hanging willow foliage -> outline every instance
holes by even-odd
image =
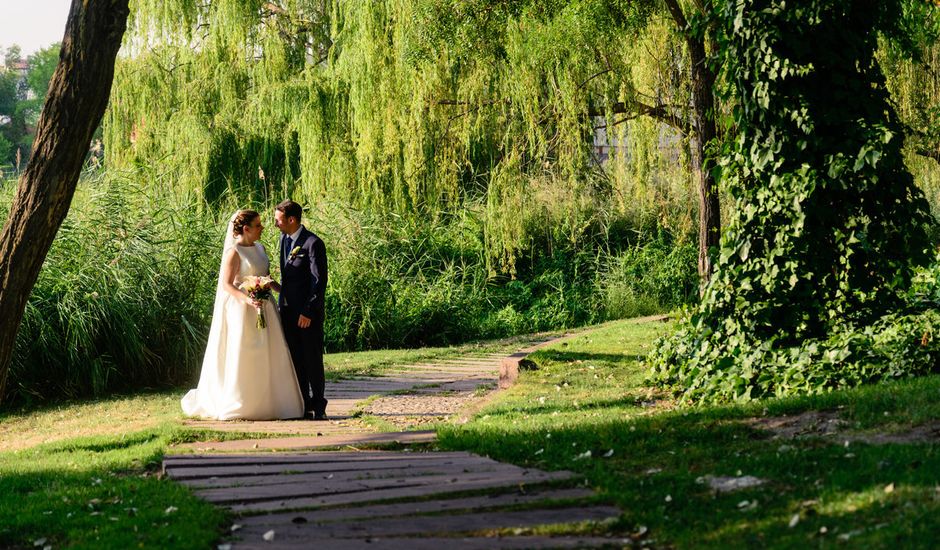
[[[493,271],[514,274],[516,257],[533,244],[533,233],[542,230],[531,215],[545,197],[592,197],[615,208],[605,213],[579,199],[571,202],[558,230],[576,240],[585,229],[637,208],[636,193],[656,209],[665,201],[687,201],[689,184],[681,132],[664,132],[661,124],[615,117],[613,105],[627,106],[640,97],[660,105],[688,106],[688,91],[674,73],[682,48],[651,16],[653,3],[604,0],[493,3],[480,0],[389,0],[370,2],[315,0],[210,0],[134,1],[125,57],[119,66],[105,133],[108,161],[114,166],[157,165],[176,175],[179,189],[212,205],[230,196],[267,203],[289,195],[309,204],[329,201],[433,221],[463,207],[484,209],[486,247]],[[609,139],[635,145],[637,153],[614,155],[614,162],[600,167],[591,150],[597,125],[606,126]],[[650,167],[666,177],[649,185]],[[692,216],[691,207],[682,206],[682,219]],[[663,57],[650,56],[651,44]]]
[[[897,113],[904,125],[907,139],[906,150],[906,162],[919,186],[926,194],[936,219],[940,219],[940,172],[937,168],[940,161],[940,8],[927,2],[909,1],[902,4],[903,17],[899,35],[892,40],[882,40],[879,56]]]

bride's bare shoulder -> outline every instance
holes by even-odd
[[[238,255],[237,247],[233,246],[226,249],[223,254],[223,262],[228,263],[238,262],[239,253]]]

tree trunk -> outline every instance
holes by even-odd
[[[677,0],[665,0],[665,4],[677,26],[678,30],[684,37],[689,52],[691,68],[690,80],[692,97],[692,116],[690,134],[690,149],[693,175],[697,184],[699,200],[699,242],[698,271],[700,278],[700,289],[703,290],[712,273],[712,265],[708,252],[710,247],[718,247],[721,227],[719,200],[706,149],[717,136],[717,131],[714,94],[715,74],[709,67],[704,38],[694,34]],[[696,7],[704,13],[710,10],[710,1],[704,0],[696,3]]]
[[[110,96],[116,55],[120,47],[129,13],[128,0],[72,0],[58,65],[52,78],[38,126],[31,157],[21,178],[0,238],[0,402],[3,399],[16,336],[28,298],[56,234],[69,209],[91,138],[103,115]]]
[[[719,246],[721,225],[719,201],[711,164],[706,155],[706,148],[717,136],[715,117],[715,104],[713,92],[715,77],[713,73],[707,66],[704,44],[699,40],[694,49],[690,47],[692,70],[691,82],[692,88],[692,114],[694,130],[690,142],[692,171],[697,183],[699,199],[699,244],[698,269],[702,290],[710,278],[712,270],[709,248]]]

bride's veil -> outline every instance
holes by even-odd
[[[224,243],[220,261],[220,265],[218,273],[218,279],[215,300],[216,307],[220,306],[225,295],[223,276],[224,271],[226,254],[230,248],[235,247],[234,226],[234,222],[240,211],[236,210],[229,219],[227,224]]]

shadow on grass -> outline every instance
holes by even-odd
[[[896,416],[917,417],[910,404],[936,412],[937,377],[812,397],[755,403],[750,405],[685,409],[628,418],[622,410],[551,421],[551,407],[525,406],[522,410],[536,419],[512,424],[499,415],[439,431],[442,448],[470,450],[503,461],[550,470],[567,469],[583,474],[594,488],[618,505],[624,512],[620,526],[631,532],[645,525],[657,543],[686,547],[723,548],[744,545],[748,547],[800,548],[842,544],[862,548],[913,547],[931,548],[940,523],[940,445],[930,443],[870,445],[829,438],[776,439],[735,419],[763,414],[795,413],[819,407],[839,410],[849,418],[880,418],[885,426]],[[719,492],[708,485],[709,476],[737,476],[750,475],[763,480],[763,485],[734,492]],[[596,402],[594,412],[630,405],[632,398]]]
[[[77,474],[65,469],[16,474],[4,473],[0,481],[0,548],[32,548],[37,540],[42,539],[54,547],[115,548],[209,548],[221,536],[225,518],[222,512],[195,497],[184,487],[144,472],[135,471],[133,475],[114,476],[106,469],[92,469]]]
[[[113,436],[100,436],[92,439],[68,440],[49,444],[46,448],[50,453],[65,453],[82,452],[103,453],[123,449],[127,449],[158,440],[161,436],[154,432],[146,431],[123,436],[116,440]]]
[[[224,513],[196,497],[185,487],[156,475],[165,448],[173,433],[173,427],[165,427],[118,436],[91,436],[42,445],[19,451],[0,453],[0,547],[24,548],[48,544],[54,547],[114,548],[208,548],[221,537],[227,519]]]

